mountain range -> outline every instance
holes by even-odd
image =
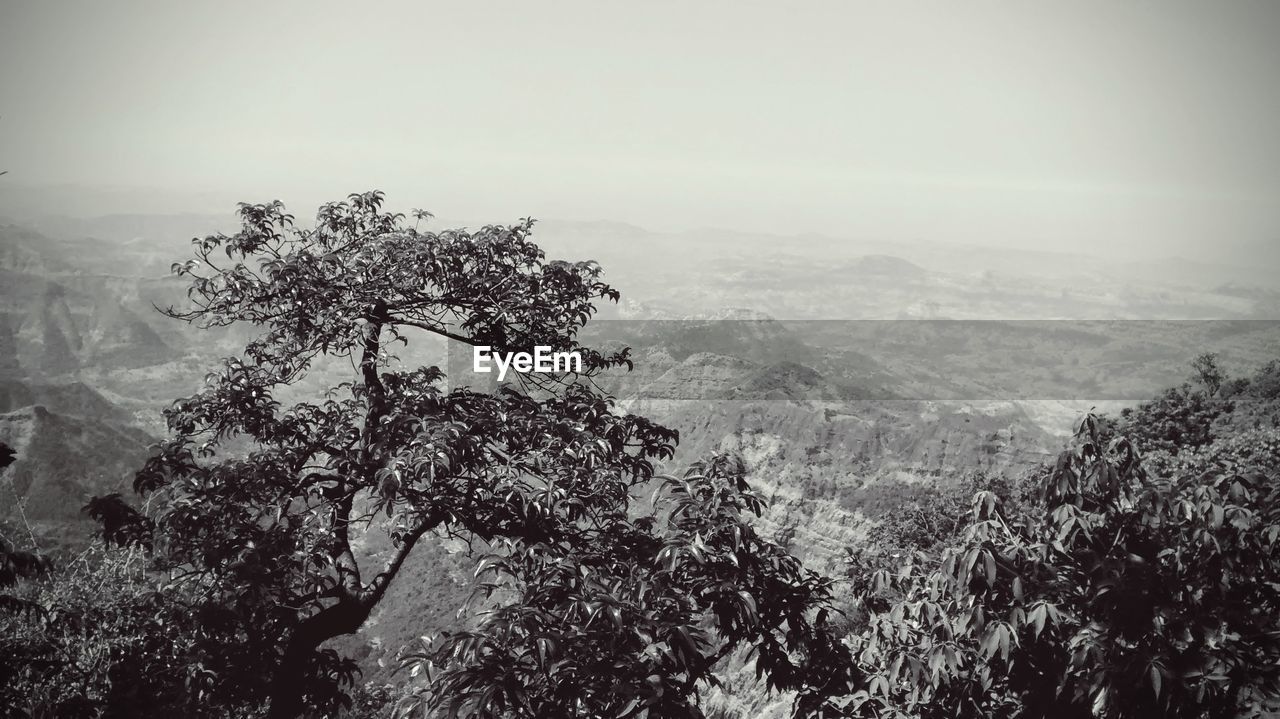
[[[625,408],[681,431],[680,451],[668,470],[720,450],[743,456],[753,485],[771,501],[759,526],[817,569],[838,574],[845,547],[858,543],[878,518],[867,497],[976,471],[1015,474],[1042,461],[1058,448],[1074,414],[1094,404],[1128,404],[1182,379],[1195,353],[1217,350],[1230,371],[1249,369],[1275,356],[1280,343],[1280,294],[1269,277],[1179,260],[1177,273],[1155,262],[1140,269],[1077,254],[1020,252],[869,241],[824,245],[825,240],[723,232],[655,233],[629,224],[547,222],[534,232],[551,257],[597,258],[626,300],[606,307],[581,335],[586,344],[632,351],[633,371],[607,373],[593,380]],[[88,536],[79,510],[90,494],[128,493],[129,480],[163,427],[159,409],[194,390],[217,359],[241,346],[252,331],[206,332],[166,318],[154,309],[185,302],[185,285],[166,274],[169,263],[187,258],[189,236],[226,228],[226,219],[203,216],[115,216],[101,219],[46,218],[37,223],[0,225],[0,440],[16,450],[17,460],[0,479],[4,520],[18,514],[51,541]],[[335,642],[359,658],[368,677],[388,678],[399,650],[422,634],[465,625],[457,612],[472,589],[465,548],[436,537],[411,559],[384,602],[360,634]],[[434,343],[415,343],[401,352],[403,363],[443,362],[451,385],[491,386],[492,378],[469,375],[469,354]],[[336,361],[317,364],[312,375],[281,398],[309,399],[351,368]],[[389,539],[375,527],[359,541],[361,556],[374,561],[389,551]]]

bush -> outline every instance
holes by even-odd
[[[1280,464],[1280,436],[1258,432],[1180,453],[1168,473],[1149,474],[1132,442],[1121,436],[1102,444],[1098,419],[1089,415],[1080,425],[1075,444],[1045,474],[1043,501],[1016,512],[989,489],[974,494],[972,519],[959,541],[934,562],[919,554],[893,569],[877,570],[859,591],[871,615],[866,629],[851,639],[868,682],[841,703],[850,715],[944,717],[1234,717],[1277,708],[1280,683],[1280,490],[1274,475]]]
[[[194,598],[168,589],[146,569],[146,558],[140,548],[107,548],[99,545],[85,551],[60,570],[40,578],[18,581],[11,594],[23,604],[0,612],[0,674],[0,706],[5,716],[71,717],[250,716],[253,708],[235,705],[233,693],[227,693],[215,673],[202,662],[203,644],[226,640],[200,628],[189,609]]]

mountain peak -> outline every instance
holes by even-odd
[[[25,514],[31,520],[81,520],[79,510],[89,496],[127,491],[131,477],[146,457],[148,442],[139,432],[116,428],[103,422],[51,412],[43,405],[37,404],[0,414],[0,441],[14,449],[17,459],[4,471],[18,497],[25,500]],[[7,507],[0,516],[8,513]]]

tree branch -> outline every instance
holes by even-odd
[[[438,526],[445,516],[440,510],[429,514],[405,537],[395,555],[378,574],[361,595],[361,600],[367,607],[372,607],[378,603],[394,579],[405,560],[425,533]]]

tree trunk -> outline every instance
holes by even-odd
[[[303,695],[307,684],[309,664],[315,652],[322,643],[332,638],[357,631],[370,614],[370,608],[360,601],[344,600],[339,603],[329,607],[303,621],[290,638],[284,654],[272,680],[268,719],[296,719],[304,714]]]

